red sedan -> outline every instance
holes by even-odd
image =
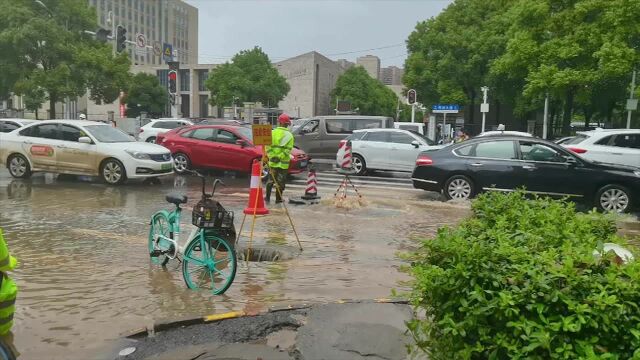
[[[168,148],[173,155],[176,173],[183,173],[190,168],[211,168],[244,172],[250,172],[253,161],[262,157],[262,146],[253,146],[252,137],[252,132],[250,127],[224,125],[196,125],[175,129],[157,136],[156,143]],[[294,148],[291,155],[291,161],[289,169],[290,174],[300,173],[306,170],[310,158],[304,151]]]

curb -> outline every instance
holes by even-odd
[[[376,298],[378,299],[367,299],[363,300],[347,299],[336,300],[335,302],[309,304],[305,303],[294,305],[271,306],[268,310],[257,312],[234,311],[197,317],[183,318],[168,320],[162,320],[154,322],[152,327],[142,327],[136,328],[122,334],[123,338],[134,339],[149,336],[157,332],[164,331],[180,327],[219,322],[225,320],[243,317],[250,317],[264,315],[271,313],[308,309],[313,306],[317,306],[331,304],[363,304],[370,303],[393,304],[408,304],[408,300],[404,299]]]

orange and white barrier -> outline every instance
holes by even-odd
[[[269,211],[265,206],[262,189],[262,183],[260,173],[261,169],[259,161],[254,161],[252,167],[252,171],[250,185],[250,191],[248,205],[244,210],[244,214],[251,215],[255,214],[258,215],[265,215],[269,213]]]

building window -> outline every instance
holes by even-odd
[[[190,70],[188,69],[181,69],[182,70],[179,70],[180,92],[189,92],[190,90]]]
[[[208,111],[209,109],[208,100],[209,99],[208,95],[200,95],[199,98],[199,103],[200,101],[199,108],[199,116],[202,117],[206,117],[210,116]]]
[[[157,70],[157,73],[158,79],[160,83],[163,88],[168,89],[168,69],[166,70]]]
[[[199,90],[200,91],[207,91],[207,89],[205,85],[206,80],[208,79],[209,71],[207,70],[199,70],[198,73],[198,80],[199,86],[198,84]]]

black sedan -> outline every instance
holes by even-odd
[[[591,161],[582,158],[551,142],[536,138],[513,136],[477,138],[448,146],[439,150],[423,152],[418,156],[412,178],[414,187],[430,191],[442,192],[449,199],[467,199],[483,191],[511,191],[522,188],[531,193],[562,197],[567,196],[593,204],[600,210],[618,212],[630,211],[634,203],[640,200],[640,168],[628,167]]]

